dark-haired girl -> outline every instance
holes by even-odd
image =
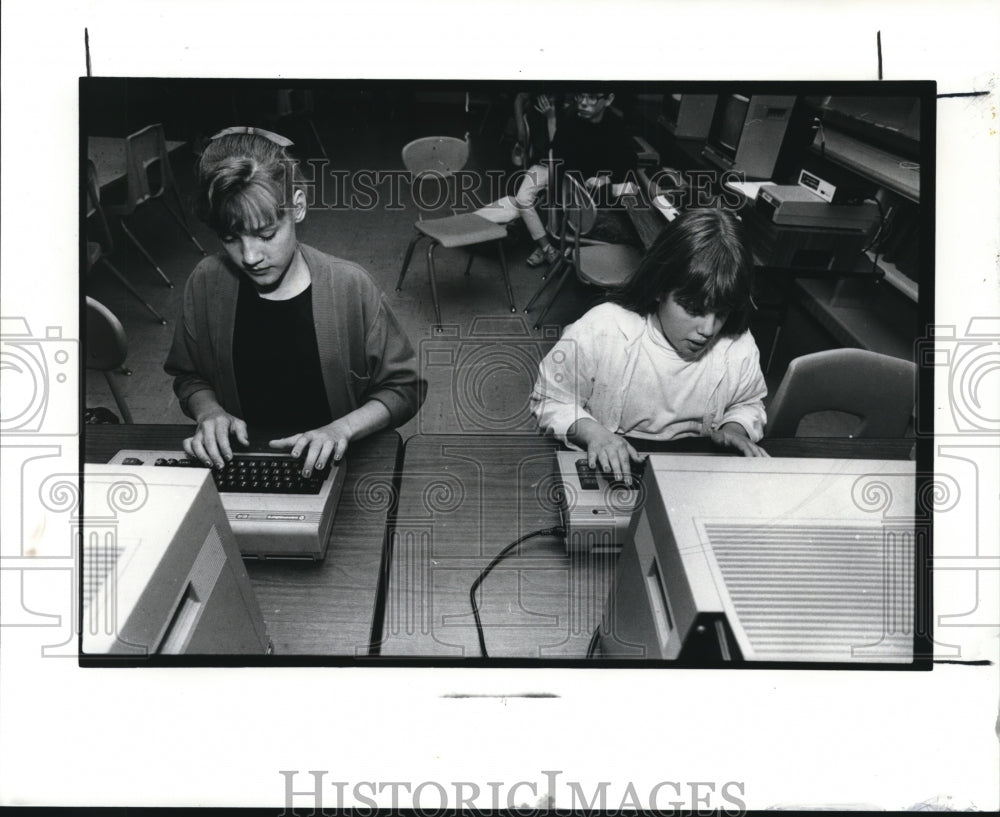
[[[542,362],[530,405],[543,430],[587,452],[589,464],[622,478],[641,457],[625,438],[662,440],[698,435],[709,436],[718,444],[734,448],[748,456],[767,456],[756,443],[764,434],[766,389],[755,342],[747,329],[751,308],[752,259],[735,216],[724,210],[689,210],[665,227],[628,285],[608,302],[595,307],[570,326]]]

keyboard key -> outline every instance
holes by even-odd
[[[220,468],[212,468],[213,479],[218,490],[228,492],[282,493],[297,494],[319,494],[324,481],[331,473],[331,465],[321,470],[314,470],[310,477],[304,477],[301,472],[301,461],[289,457],[246,454],[237,454]],[[160,458],[156,460],[155,465],[169,467],[203,467],[201,463],[185,458]]]

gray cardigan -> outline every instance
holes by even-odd
[[[426,383],[418,374],[415,353],[383,294],[364,269],[353,263],[338,259],[304,245],[298,245],[311,274],[313,316],[325,390],[333,418],[339,418],[372,399],[385,404],[395,427],[414,417],[425,395]],[[220,255],[204,259],[191,274],[185,289],[182,312],[177,322],[173,342],[164,369],[174,377],[174,389],[183,410],[190,417],[189,398],[198,391],[210,388],[225,411],[242,418],[232,358],[232,345],[240,274]]]

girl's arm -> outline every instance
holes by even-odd
[[[541,430],[556,437],[562,441],[575,444],[568,436],[572,426],[581,420],[597,421],[585,408],[592,395],[593,389],[592,374],[595,368],[594,359],[590,346],[593,342],[586,332],[579,332],[574,324],[567,328],[563,336],[540,363],[538,376],[530,400],[530,410],[538,421]]]
[[[738,426],[746,438],[753,442],[757,442],[763,437],[766,417],[763,401],[767,394],[766,384],[760,365],[758,348],[750,333],[746,332],[732,344],[729,361],[731,386],[724,413],[718,425],[720,430],[727,425]]]

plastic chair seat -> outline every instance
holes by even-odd
[[[768,409],[767,435],[773,437],[794,437],[803,417],[821,411],[838,411],[858,417],[861,422],[852,436],[860,438],[895,438],[904,436],[909,426],[915,403],[917,367],[913,362],[861,349],[843,348],[818,352],[798,357],[792,361]]]
[[[614,288],[624,285],[632,276],[642,261],[643,255],[637,248],[627,245],[593,245],[579,248],[579,277],[586,283],[603,288]]]
[[[442,247],[451,248],[462,247],[489,241],[503,239],[506,235],[506,229],[475,214],[460,214],[442,218],[416,222],[414,226],[422,234],[438,242]]]

